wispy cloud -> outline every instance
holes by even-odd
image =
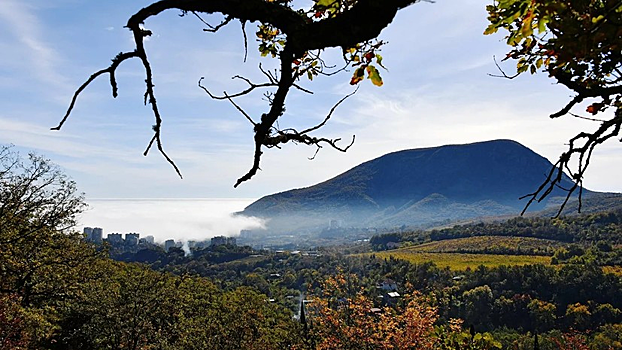
[[[46,84],[56,88],[66,88],[65,79],[57,70],[57,65],[59,61],[59,54],[47,43],[45,32],[42,27],[41,23],[36,14],[36,8],[23,1],[15,0],[4,0],[0,8],[0,23],[4,23],[3,32],[12,34],[9,36],[4,35],[5,40],[13,40],[20,45],[14,46],[13,50],[4,52],[3,55],[16,56],[5,58],[21,65],[24,72],[29,72],[31,78],[38,79]]]

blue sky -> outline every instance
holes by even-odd
[[[230,79],[238,73],[261,83],[258,63],[274,68],[274,60],[258,57],[253,28],[249,27],[249,60],[244,64],[243,40],[239,24],[233,23],[216,34],[204,33],[202,24],[193,16],[181,17],[173,10],[149,21],[144,25],[154,33],[146,45],[152,63],[159,106],[164,117],[163,141],[168,154],[176,161],[185,177],[182,181],[156,151],[145,157],[141,155],[151,136],[152,114],[142,103],[144,88],[142,68],[136,60],[125,63],[118,71],[119,97],[113,100],[106,76],[92,85],[80,98],[71,118],[60,132],[48,130],[62,118],[74,90],[93,72],[105,67],[117,53],[133,49],[131,35],[123,26],[131,14],[150,2],[146,1],[3,0],[0,15],[0,143],[12,143],[21,151],[35,150],[62,166],[89,198],[252,198],[324,181],[362,162],[395,150],[506,138],[515,139],[551,160],[556,159],[569,138],[584,128],[592,131],[598,125],[569,117],[552,121],[547,116],[567,103],[571,93],[542,74],[510,80],[489,77],[487,73],[496,73],[493,56],[502,57],[507,50],[501,36],[482,36],[486,23],[485,0],[438,0],[435,4],[420,3],[402,11],[380,37],[389,43],[382,50],[387,71],[381,71],[385,85],[379,89],[366,80],[358,93],[339,107],[330,123],[316,134],[349,140],[354,133],[358,141],[347,154],[324,148],[312,162],[308,160],[316,149],[304,146],[286,145],[282,150],[270,149],[264,155],[261,172],[252,180],[233,190],[234,181],[248,170],[252,162],[252,127],[228,102],[210,100],[197,86],[198,78],[205,76],[204,84],[215,92],[234,92],[245,85]],[[302,128],[319,123],[334,103],[354,89],[348,84],[351,72],[300,83],[316,93],[310,96],[294,90],[288,98],[287,111],[279,125]],[[622,184],[618,179],[622,155],[615,140],[601,147],[595,154],[585,182],[586,188],[622,192]],[[260,92],[237,101],[253,117],[268,110]],[[326,58],[339,65],[339,51],[327,51]],[[504,65],[510,71],[512,62]]]

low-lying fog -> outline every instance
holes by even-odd
[[[139,233],[141,238],[150,235],[154,236],[157,242],[162,242],[168,239],[174,239],[180,241],[194,240],[199,241],[220,235],[231,236],[238,236],[241,229],[255,229],[263,227],[263,222],[259,219],[231,215],[235,212],[240,211],[255,200],[252,199],[86,199],[89,207],[80,217],[78,229],[82,230],[83,226],[94,227],[101,227],[104,231],[104,239],[108,233],[124,233],[134,232]]]

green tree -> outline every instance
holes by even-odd
[[[103,258],[95,267],[103,276],[84,285],[83,297],[80,301],[67,304],[59,322],[59,329],[47,346],[54,349],[114,349],[118,350],[177,349],[189,350],[196,349],[284,349],[297,342],[297,325],[288,311],[268,302],[267,297],[248,288],[242,288],[226,292],[219,289],[208,280],[198,277],[180,276],[154,271],[143,265],[114,262]]]
[[[622,324],[609,324],[603,326],[599,328],[590,344],[592,349],[603,350],[618,349],[622,349]]]
[[[76,223],[76,215],[84,209],[83,195],[77,193],[76,184],[47,159],[31,154],[25,159],[8,147],[3,147],[0,151],[0,242],[2,246],[0,253],[0,291],[4,293],[14,293],[20,296],[22,305],[36,305],[54,298],[67,298],[71,296],[76,281],[88,276],[87,264],[97,253],[83,242],[81,234],[71,230]]]
[[[176,300],[176,295],[181,294],[173,276],[153,271],[142,265],[117,263],[103,259],[94,267],[102,276],[83,286],[83,299],[67,304],[60,323],[61,329],[50,343],[49,347],[61,349],[121,349],[136,350],[155,346],[165,349],[171,348],[177,333],[181,314],[180,310],[183,305]]]
[[[3,322],[17,322],[15,329],[23,329],[17,333],[23,335],[19,341],[34,345],[45,341],[54,331],[54,319],[64,303],[77,300],[81,294],[81,284],[94,277],[90,265],[99,254],[82,240],[82,235],[72,230],[76,222],[76,215],[84,208],[83,197],[77,193],[76,186],[61,170],[46,159],[32,153],[25,159],[9,147],[0,147],[0,298],[4,302],[6,316]]]
[[[0,295],[0,350],[17,350],[26,349],[29,342],[29,335],[26,328],[26,323],[24,319],[24,314],[23,309],[20,305],[19,298],[15,295],[2,294],[4,295]]]
[[[608,303],[604,303],[606,304],[601,304],[596,307],[593,313],[593,322],[597,325],[602,325],[610,323],[613,323],[620,318],[621,313],[620,309],[614,307]]]
[[[487,285],[483,285],[464,292],[462,295],[464,306],[465,321],[470,324],[480,325],[486,327],[490,321],[490,316],[494,301],[494,297],[491,288]]]
[[[563,172],[568,170],[576,185],[569,189],[567,201],[575,189],[580,187],[594,147],[618,135],[622,124],[622,55],[621,44],[622,4],[615,0],[579,0],[575,1],[537,0],[494,0],[493,4],[487,7],[490,24],[484,34],[492,34],[500,29],[507,30],[507,44],[512,48],[504,59],[517,60],[517,72],[515,76],[502,75],[511,78],[525,72],[535,73],[541,70],[576,94],[560,111],[551,114],[551,119],[569,115],[590,120],[598,124],[595,131],[584,131],[571,138],[568,149],[562,154],[549,174],[546,182],[532,194],[529,203],[545,198],[563,178]],[[582,116],[573,108],[586,100],[590,102]]]
[[[580,330],[584,330],[589,328],[590,323],[592,314],[588,306],[580,303],[577,303],[568,305],[566,311],[565,316],[570,325],[574,328]]]
[[[534,299],[528,304],[529,313],[531,317],[534,327],[537,332],[544,332],[549,330],[553,328],[555,324],[556,318],[556,306],[553,304],[545,301]]]

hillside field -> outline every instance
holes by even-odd
[[[426,243],[414,246],[408,247],[411,250],[419,252],[434,253],[485,253],[498,254],[501,252],[511,252],[511,254],[524,255],[548,255],[552,254],[554,250],[566,246],[565,243],[553,240],[528,237],[496,236],[475,236],[469,237],[436,241]],[[502,255],[506,254],[500,253]]]
[[[391,257],[419,264],[427,262],[433,262],[441,268],[448,267],[453,270],[460,271],[469,268],[473,269],[481,265],[488,267],[494,267],[502,265],[517,265],[540,264],[550,265],[552,259],[547,255],[552,254],[553,250],[562,247],[564,243],[552,240],[524,237],[490,236],[475,236],[437,241],[391,250],[376,252],[376,256],[383,258]]]
[[[461,271],[468,268],[474,269],[481,265],[488,267],[495,267],[503,265],[518,265],[541,264],[550,265],[551,258],[546,256],[522,255],[505,255],[483,254],[445,253],[433,253],[416,251],[410,248],[403,248],[394,250],[379,252],[374,254],[380,258],[387,258],[391,257],[408,261],[412,263],[419,264],[427,262],[433,262],[440,268],[448,267],[452,270]]]

